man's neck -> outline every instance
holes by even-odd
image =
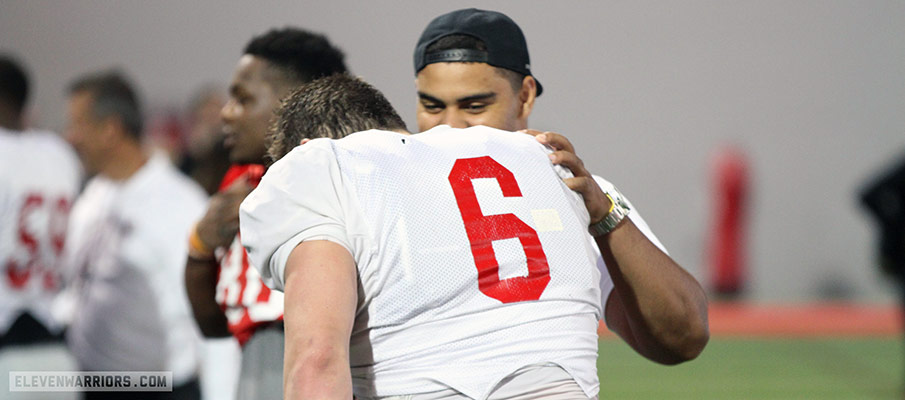
[[[102,175],[112,180],[119,181],[125,181],[132,177],[148,160],[148,156],[138,143],[126,142],[119,144],[117,149],[111,152],[111,156],[101,172]]]
[[[528,123],[526,119],[521,119],[517,124],[516,122],[515,129],[512,131],[516,131],[528,129]]]
[[[14,113],[4,108],[0,108],[0,127],[8,130],[19,131],[23,130],[24,125],[22,120],[18,113]]]

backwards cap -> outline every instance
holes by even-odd
[[[415,74],[429,64],[443,62],[479,62],[533,76],[537,84],[537,96],[541,94],[543,89],[540,83],[530,70],[530,60],[525,37],[517,24],[507,16],[498,12],[472,8],[454,11],[437,17],[428,24],[418,41],[414,55]],[[474,37],[482,41],[486,47],[486,51],[470,49],[449,49],[427,53],[427,48],[440,39],[450,35],[465,35]]]

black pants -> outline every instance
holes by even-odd
[[[26,312],[19,315],[6,333],[0,334],[0,348],[7,346],[16,346],[43,343],[62,342],[63,338],[61,334],[53,334],[49,332],[47,328],[30,314]]]
[[[148,400],[201,400],[201,394],[200,385],[198,379],[194,379],[186,383],[175,387],[172,392],[83,392],[83,399],[85,400]]]

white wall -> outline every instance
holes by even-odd
[[[885,301],[893,298],[891,288],[872,264],[873,227],[856,205],[855,194],[860,185],[905,150],[905,1],[688,1],[684,2],[524,1],[447,2],[415,0],[393,1],[265,2],[211,1],[91,1],[1,0],[0,5],[0,49],[18,54],[32,69],[37,88],[32,104],[38,125],[59,129],[64,122],[63,91],[68,81],[80,73],[118,65],[134,76],[150,105],[184,104],[190,92],[203,82],[226,82],[246,40],[270,27],[291,24],[322,32],[347,52],[349,67],[384,91],[414,129],[412,50],[421,30],[431,18],[446,11],[471,5],[503,11],[520,23],[528,39],[534,73],[546,87],[531,119],[533,127],[567,133],[593,171],[615,182],[632,199],[676,259],[699,278],[706,277],[705,249],[711,225],[711,163],[716,150],[725,143],[741,144],[750,156],[754,184],[750,234],[751,299],[761,301],[810,300],[825,286],[843,285],[860,301]]]

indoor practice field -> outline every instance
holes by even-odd
[[[798,307],[740,307],[715,304],[711,310],[711,341],[699,359],[676,366],[661,366],[641,358],[622,341],[607,333],[601,334],[598,367],[601,384],[600,399],[902,399],[905,386],[905,342],[901,333],[899,313],[892,307],[816,306]]]

